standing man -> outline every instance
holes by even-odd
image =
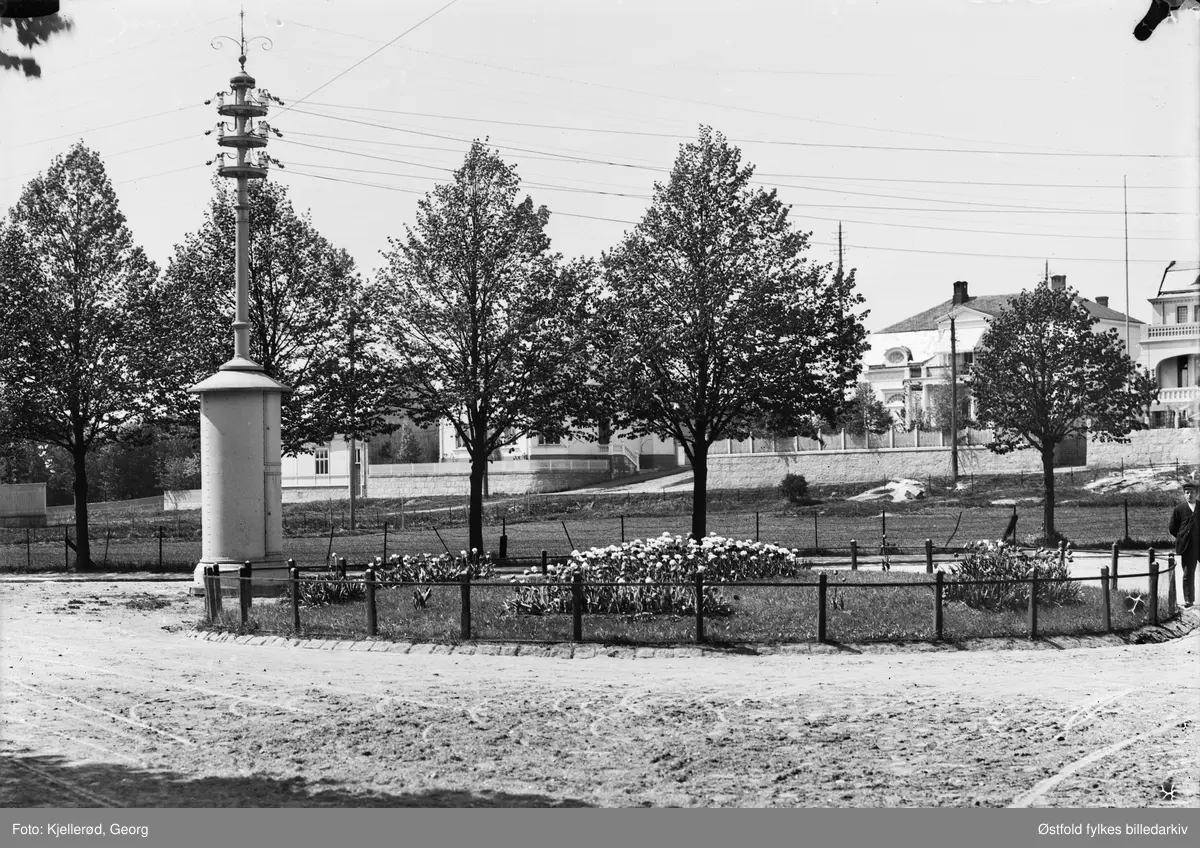
[[[1175,552],[1181,559],[1183,570],[1183,584],[1184,606],[1191,607],[1195,603],[1194,586],[1198,555],[1200,555],[1200,520],[1196,519],[1197,483],[1193,480],[1188,480],[1183,483],[1185,501],[1177,505],[1172,511],[1168,530],[1175,539]]]

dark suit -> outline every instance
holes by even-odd
[[[1172,511],[1168,528],[1175,541],[1175,552],[1180,557],[1183,570],[1183,585],[1184,601],[1189,604],[1194,603],[1194,581],[1198,555],[1200,555],[1200,520],[1196,519],[1195,510],[1186,503],[1180,503]]]

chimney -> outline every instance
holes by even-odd
[[[968,300],[968,281],[956,281],[953,285],[953,296],[952,303],[955,305],[965,304]]]
[[[1065,289],[1066,285],[1066,275],[1054,275],[1050,277],[1051,289],[1055,291],[1061,291]]]
[[[1107,308],[1109,304],[1109,300],[1108,296],[1100,296],[1095,298],[1095,301],[1099,306]]]

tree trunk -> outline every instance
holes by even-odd
[[[88,486],[86,466],[86,450],[81,438],[76,440],[72,451],[74,466],[74,483],[76,538],[76,570],[86,570],[92,567],[89,542],[87,504]]]
[[[1055,537],[1054,512],[1054,445],[1049,443],[1041,449],[1045,498],[1044,502],[1043,535],[1047,544],[1052,544]]]
[[[484,551],[483,532],[483,492],[484,480],[487,470],[488,455],[481,449],[473,449],[471,455],[471,461],[469,507],[469,547],[472,552],[478,551],[481,555]]]
[[[697,542],[707,535],[706,524],[707,453],[708,445],[700,443],[698,439],[693,448],[692,462],[694,474],[693,497],[692,536]]]

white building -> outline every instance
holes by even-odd
[[[870,335],[868,352],[864,356],[864,377],[897,420],[919,421],[923,411],[930,408],[931,387],[949,384],[951,373],[951,319],[953,315],[958,379],[961,385],[969,376],[975,349],[994,317],[1015,294],[970,296],[966,280],[953,283],[953,293],[950,299]],[[1108,307],[1107,296],[1094,300],[1078,299],[1097,320],[1096,331],[1103,332],[1113,328],[1123,331],[1127,316]],[[1066,276],[1051,276],[1049,285],[1059,291],[1066,287]],[[1139,339],[1143,322],[1131,318],[1132,338]]]
[[[1200,262],[1178,263],[1172,262],[1164,272],[1156,296],[1149,299],[1153,312],[1151,323],[1142,326],[1139,340],[1141,350],[1140,361],[1155,377],[1160,388],[1158,401],[1151,409],[1151,427],[1194,426],[1200,416]]]

